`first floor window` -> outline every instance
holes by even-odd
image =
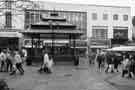
[[[103,26],[93,26],[92,29],[92,38],[95,39],[99,40],[103,39],[107,39],[107,27]]]
[[[118,20],[118,15],[116,14],[113,15],[113,20]]]
[[[92,13],[92,20],[97,20],[97,13]]]
[[[128,15],[123,15],[123,19],[124,21],[128,21]]]

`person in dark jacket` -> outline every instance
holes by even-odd
[[[129,56],[130,63],[131,61],[129,68],[129,77],[131,77],[135,79],[134,70],[135,70],[134,67],[135,61],[132,55]]]
[[[115,55],[114,58],[114,62],[113,60],[114,65],[114,69],[117,73],[118,71],[119,73],[118,66],[120,63],[120,58],[121,60],[120,56]]]
[[[113,57],[112,53],[111,52],[107,52],[105,61],[106,65],[105,69],[105,73],[109,73],[108,72],[110,68],[110,66],[112,66],[114,58]],[[113,71],[114,70],[110,71],[113,72]]]
[[[6,56],[7,54],[6,64],[7,62],[6,68],[7,73],[8,71],[12,72],[12,60],[11,51],[7,51]]]

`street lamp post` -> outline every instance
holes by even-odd
[[[52,35],[51,33],[52,37],[51,35],[52,39],[51,51],[52,57],[54,60],[54,49],[55,41],[54,34],[53,23],[51,19],[49,22],[50,29],[52,30]]]

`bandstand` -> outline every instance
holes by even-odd
[[[31,42],[31,46],[29,47],[25,47],[28,51],[29,52],[28,59],[30,63],[28,64],[31,64],[31,62],[37,62],[41,61],[42,53],[43,50],[47,51],[50,57],[51,56],[53,58],[54,62],[65,61],[69,61],[73,62],[74,65],[78,65],[79,63],[79,55],[77,55],[76,50],[76,39],[80,39],[79,38],[83,33],[82,31],[78,30],[76,30],[76,25],[71,24],[66,21],[66,19],[58,16],[57,13],[53,13],[48,17],[42,17],[42,19],[38,22],[30,25],[30,28],[27,30],[22,32],[25,36],[30,37]]]

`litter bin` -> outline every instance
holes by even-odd
[[[26,64],[26,65],[30,66],[28,65],[32,65],[32,61],[33,57],[29,57],[31,56],[27,57]]]

